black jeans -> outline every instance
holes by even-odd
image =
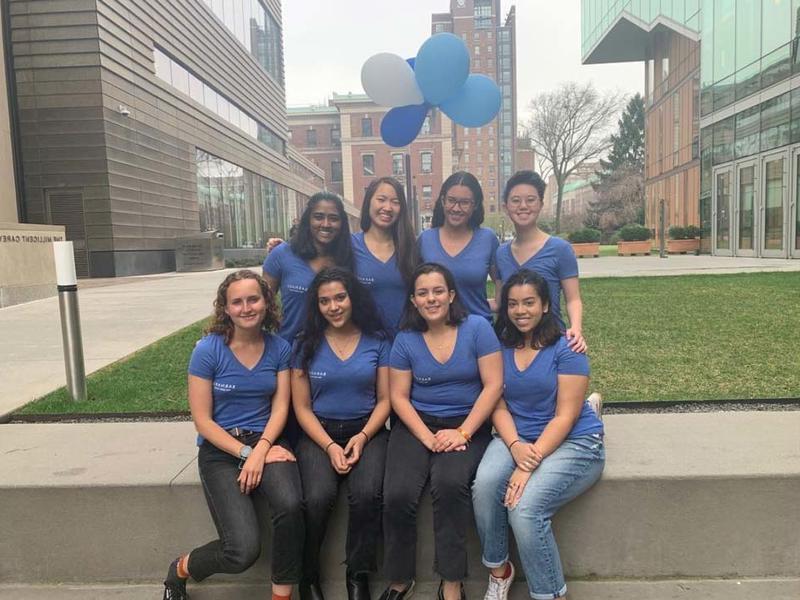
[[[399,419],[392,429],[388,446],[384,493],[385,503],[383,517],[384,539],[384,573],[387,581],[402,582],[415,578],[417,527],[417,510],[425,483],[430,479],[433,508],[435,555],[434,570],[447,581],[461,581],[467,576],[467,562],[466,543],[467,532],[473,525],[471,486],[478,466],[491,438],[489,424],[484,424],[474,435],[466,450],[443,453],[434,453],[428,450]],[[441,429],[458,428],[465,417],[440,418],[418,413],[423,421],[433,433]]]
[[[260,485],[247,496],[241,492],[237,481],[240,460],[205,441],[200,447],[198,455],[198,469],[206,498],[219,538],[193,550],[190,554],[188,568],[192,578],[198,582],[215,573],[241,573],[257,561],[261,548],[261,538],[258,514],[270,509],[273,528],[272,551],[272,582],[278,584],[296,584],[300,579],[304,529],[300,475],[295,462],[266,463]],[[257,433],[240,439],[243,443],[254,445],[262,434]],[[282,439],[277,442],[288,449],[288,444]]]
[[[297,459],[303,485],[306,526],[305,548],[303,559],[303,581],[311,583],[318,582],[320,577],[320,553],[330,515],[336,501],[339,483],[345,481],[347,489],[349,511],[345,562],[349,574],[369,573],[377,570],[376,557],[381,527],[382,490],[388,438],[388,432],[382,428],[364,447],[361,457],[348,474],[340,475],[333,469],[328,454],[306,435],[302,436],[297,445]],[[344,448],[351,437],[363,429],[369,417],[350,420],[318,419],[332,439]]]

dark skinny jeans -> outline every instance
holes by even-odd
[[[273,462],[265,465],[260,485],[247,496],[241,492],[237,481],[240,460],[204,441],[198,451],[198,467],[204,492],[219,538],[193,550],[190,554],[188,568],[191,577],[198,582],[215,573],[241,573],[251,566],[259,557],[261,549],[261,536],[258,514],[270,512],[273,527],[271,581],[276,584],[293,584],[299,581],[301,570],[303,532],[302,497],[300,477],[296,462]],[[240,440],[245,444],[256,445],[261,434],[256,433]],[[288,449],[288,443],[282,439],[278,443]]]
[[[337,498],[338,487],[341,482],[346,483],[349,511],[345,558],[348,574],[362,574],[377,571],[376,559],[381,527],[382,490],[388,438],[388,432],[382,428],[364,447],[360,458],[348,474],[340,475],[333,469],[328,454],[304,433],[297,444],[297,459],[303,485],[306,526],[305,547],[303,561],[303,582],[316,583],[320,578],[320,554],[330,516]],[[335,442],[344,448],[351,437],[363,429],[368,420],[368,416],[351,420],[337,420],[318,418],[323,427]]]
[[[443,453],[434,453],[428,450],[399,419],[392,428],[388,447],[384,485],[384,507],[383,518],[384,540],[384,574],[386,579],[393,582],[407,582],[415,577],[417,529],[417,510],[425,484],[430,479],[433,508],[435,558],[434,570],[447,581],[461,581],[467,576],[467,558],[466,545],[467,533],[474,525],[471,495],[471,486],[478,466],[491,438],[489,424],[482,426],[474,435],[466,450]],[[445,418],[418,413],[433,434],[442,429],[456,429],[463,421],[465,416]]]

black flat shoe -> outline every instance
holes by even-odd
[[[348,600],[371,600],[369,585],[369,579],[367,573],[360,573],[362,574],[353,575],[347,574],[346,581]]]
[[[444,600],[443,587],[443,580],[440,580],[440,582],[437,594],[437,600]],[[460,585],[460,600],[466,600],[465,588],[464,588],[463,581]]]
[[[300,583],[299,588],[300,600],[324,600],[324,596],[318,582],[313,583]]]
[[[401,591],[395,590],[388,586],[381,595],[379,600],[402,600],[410,597],[413,593],[414,588],[415,584],[415,580],[411,580],[411,581],[405,589]]]

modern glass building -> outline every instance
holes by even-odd
[[[653,76],[658,74],[658,36],[699,42],[699,86],[693,102],[674,110],[676,123],[699,122],[699,178],[696,192],[697,215],[673,215],[690,222],[696,217],[704,232],[704,248],[717,255],[780,257],[800,257],[800,38],[800,0],[660,0],[609,1],[583,0],[583,62],[589,63],[647,60],[648,98],[650,102]],[[650,140],[663,141],[669,114],[650,119],[653,104],[649,102],[646,137],[651,151]],[[691,197],[682,202],[690,212],[695,208]],[[648,172],[648,190],[654,187]],[[655,159],[648,151],[648,166]],[[648,212],[653,199],[648,194]]]
[[[288,144],[285,101],[280,0],[109,0],[104,2],[15,0],[0,0],[9,17],[8,29],[18,103],[11,117],[19,132],[22,181],[22,220],[65,225],[68,239],[74,242],[78,272],[84,276],[116,276],[174,270],[174,251],[177,238],[209,230],[223,232],[227,254],[236,256],[263,245],[270,236],[285,236],[294,217],[310,195],[324,188],[324,172]]]

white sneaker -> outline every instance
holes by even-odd
[[[586,402],[592,409],[600,420],[602,421],[603,400],[601,394],[597,392],[594,392],[587,398]]]
[[[491,575],[490,572],[488,587],[483,600],[507,600],[509,591],[514,579],[515,571],[513,564],[509,560],[508,563],[511,572],[507,578],[498,578]]]

